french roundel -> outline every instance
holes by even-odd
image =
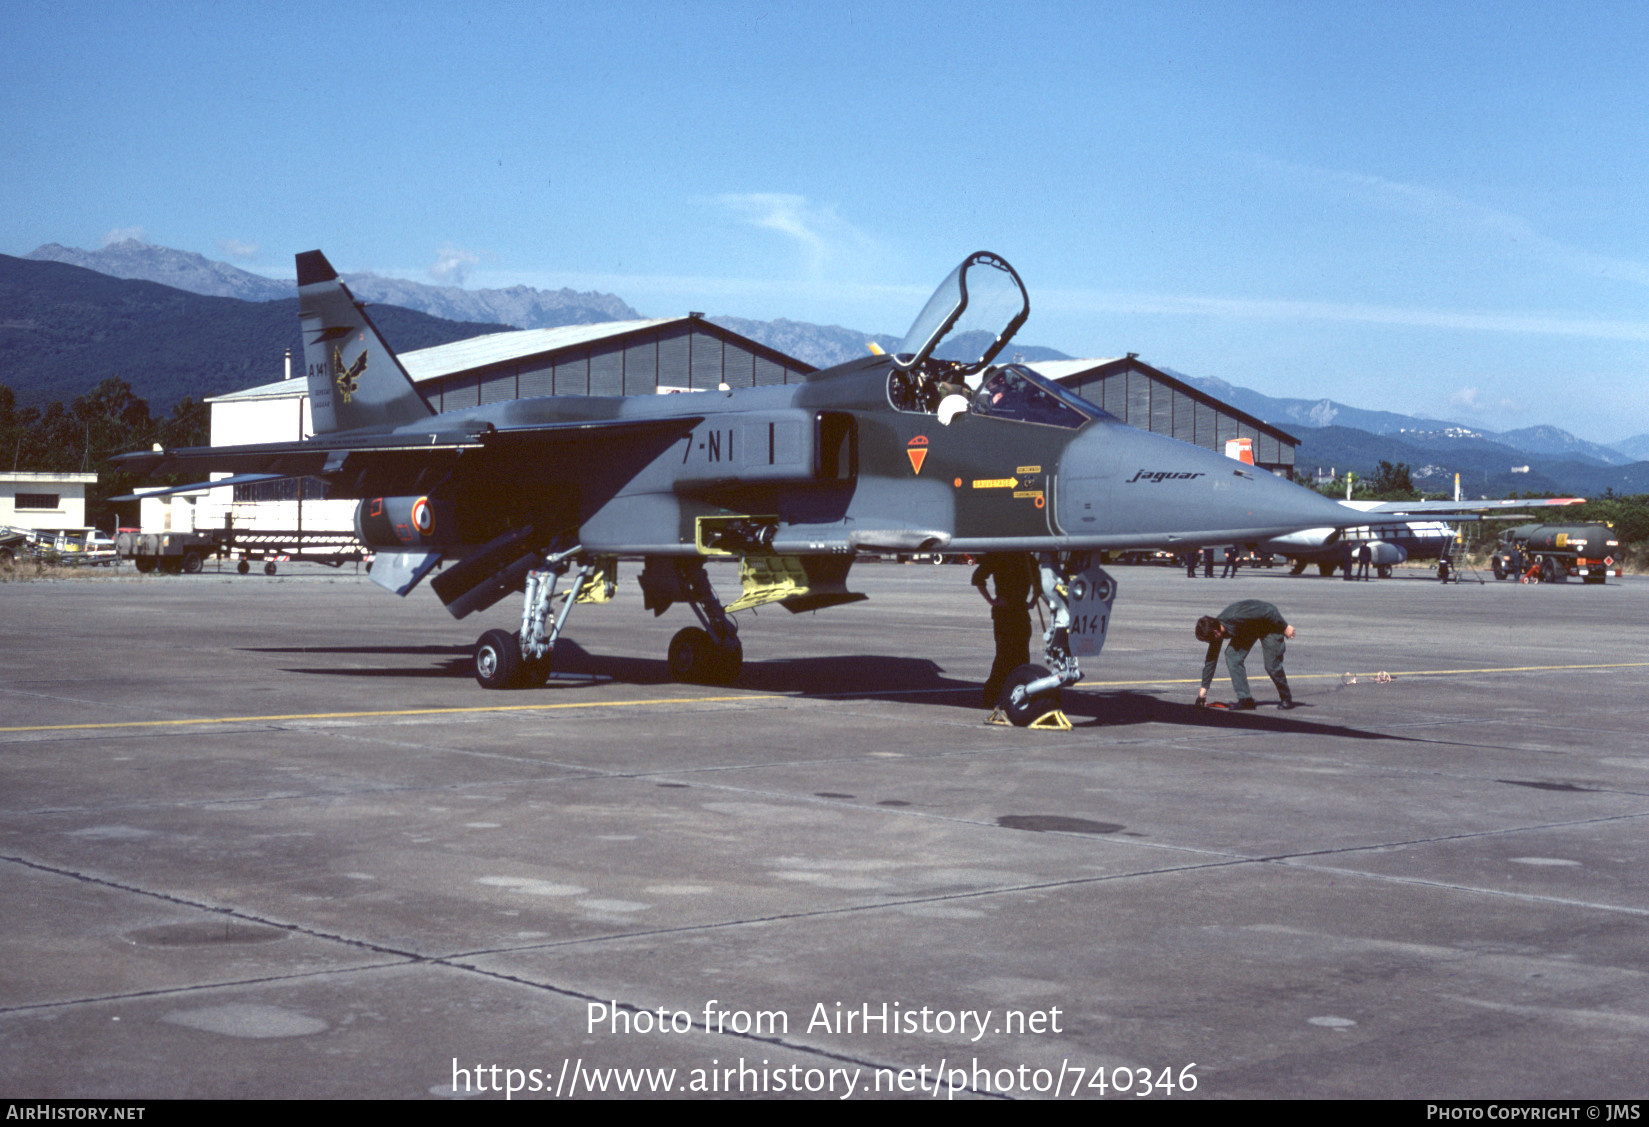
[[[413,524],[420,534],[426,536],[430,534],[433,529],[434,515],[427,497],[420,497],[414,503],[411,510]]]

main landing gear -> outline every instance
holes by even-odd
[[[678,682],[726,685],[735,680],[742,668],[743,655],[736,624],[715,594],[701,560],[696,557],[670,560],[654,558],[648,560],[641,577],[645,606],[659,615],[676,601],[688,602],[701,622],[701,627],[688,627],[676,632],[669,645],[668,660],[671,677]]]
[[[560,581],[573,567],[580,550],[576,548],[550,557],[544,567],[527,572],[521,627],[516,633],[498,629],[486,631],[475,645],[474,670],[478,684],[487,689],[540,686],[549,679],[552,669],[552,651],[575,601],[610,597],[612,584],[595,559],[586,558],[579,562],[576,577],[563,594],[560,608],[553,607]]]
[[[615,590],[613,561],[584,555],[578,547],[548,557],[543,567],[527,572],[520,630],[491,629],[479,638],[474,651],[475,680],[484,688],[495,689],[544,685],[552,674],[553,650],[576,602],[607,601]],[[646,607],[660,614],[676,601],[690,604],[702,625],[679,630],[670,643],[668,658],[670,673],[676,681],[707,684],[730,684],[742,669],[742,648],[735,623],[716,596],[700,559],[649,558],[640,578]],[[564,590],[557,590],[570,572],[576,572]]]

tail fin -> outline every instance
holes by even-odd
[[[427,418],[435,413],[376,329],[362,305],[356,302],[324,255],[318,250],[297,254],[296,263],[311,412],[316,434],[363,428],[386,429]]]

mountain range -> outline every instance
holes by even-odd
[[[437,286],[367,273],[341,275],[356,297],[369,302],[403,307],[448,320],[492,323],[519,328],[539,328],[638,319],[642,316],[615,295],[571,290],[546,291],[524,286],[495,289],[466,290],[455,286]],[[269,278],[201,255],[127,239],[90,251],[48,243],[23,256],[29,260],[63,262],[117,278],[156,282],[196,294],[259,302],[297,297],[296,283]]]
[[[1468,448],[1474,443],[1488,442],[1528,454],[1602,466],[1626,465],[1649,455],[1649,435],[1626,441],[1642,443],[1646,450],[1634,456],[1631,451],[1582,440],[1560,428],[1542,425],[1505,432],[1493,432],[1445,420],[1357,408],[1330,399],[1314,400],[1273,397],[1214,378],[1191,376],[1165,368],[1167,372],[1247,412],[1283,428],[1354,428],[1377,435],[1393,436],[1413,446],[1442,451]]]
[[[13,389],[20,406],[43,406],[54,401],[68,402],[109,378],[121,378],[159,411],[168,411],[183,396],[201,398],[283,378],[282,351],[290,349],[301,374],[303,350],[295,298],[252,302],[229,297],[205,296],[153,282],[119,279],[67,264],[0,255],[0,383]],[[407,351],[506,329],[507,325],[448,321],[396,306],[379,306],[372,313],[387,335]]]
[[[287,346],[302,356],[297,330],[295,285],[194,254],[128,239],[92,252],[46,243],[22,259],[0,256],[0,383],[12,387],[23,405],[73,398],[109,375],[120,375],[160,408],[187,394],[199,397],[278,378],[273,362]],[[1409,464],[1418,487],[1433,491],[1449,489],[1456,471],[1468,493],[1649,491],[1649,434],[1604,446],[1547,425],[1496,433],[1446,420],[1358,408],[1335,401],[1274,397],[1215,378],[1163,370],[1301,438],[1296,465],[1370,473],[1381,460]],[[636,319],[642,315],[614,294],[514,287],[474,291],[361,273],[343,275],[356,296],[375,303],[374,316],[400,349],[410,350],[500,330]],[[890,335],[782,319],[768,321],[716,315],[716,323],[821,368],[864,356],[870,343],[890,352],[899,342]],[[1052,348],[1014,345],[1013,356],[1030,361],[1070,358]],[[989,343],[989,333],[973,333],[945,343],[959,355]]]

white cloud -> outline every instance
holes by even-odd
[[[862,254],[873,247],[873,240],[838,214],[834,206],[813,204],[805,196],[783,193],[729,193],[714,197],[712,202],[738,219],[750,225],[779,233],[793,242],[803,253],[809,269],[816,273],[831,259],[848,254]]]
[[[260,249],[259,244],[253,243],[231,238],[219,240],[218,245],[221,251],[231,257],[244,260],[248,260],[256,257]]]
[[[428,268],[428,274],[439,283],[462,286],[471,269],[482,261],[482,255],[447,242],[438,249],[436,262]]]
[[[1518,413],[1524,409],[1521,403],[1509,397],[1492,398],[1476,386],[1461,388],[1449,395],[1447,400],[1450,406],[1478,414],[1497,414]]]
[[[122,242],[130,240],[141,242],[146,242],[146,230],[140,226],[111,229],[102,239],[101,246],[106,247]]]

